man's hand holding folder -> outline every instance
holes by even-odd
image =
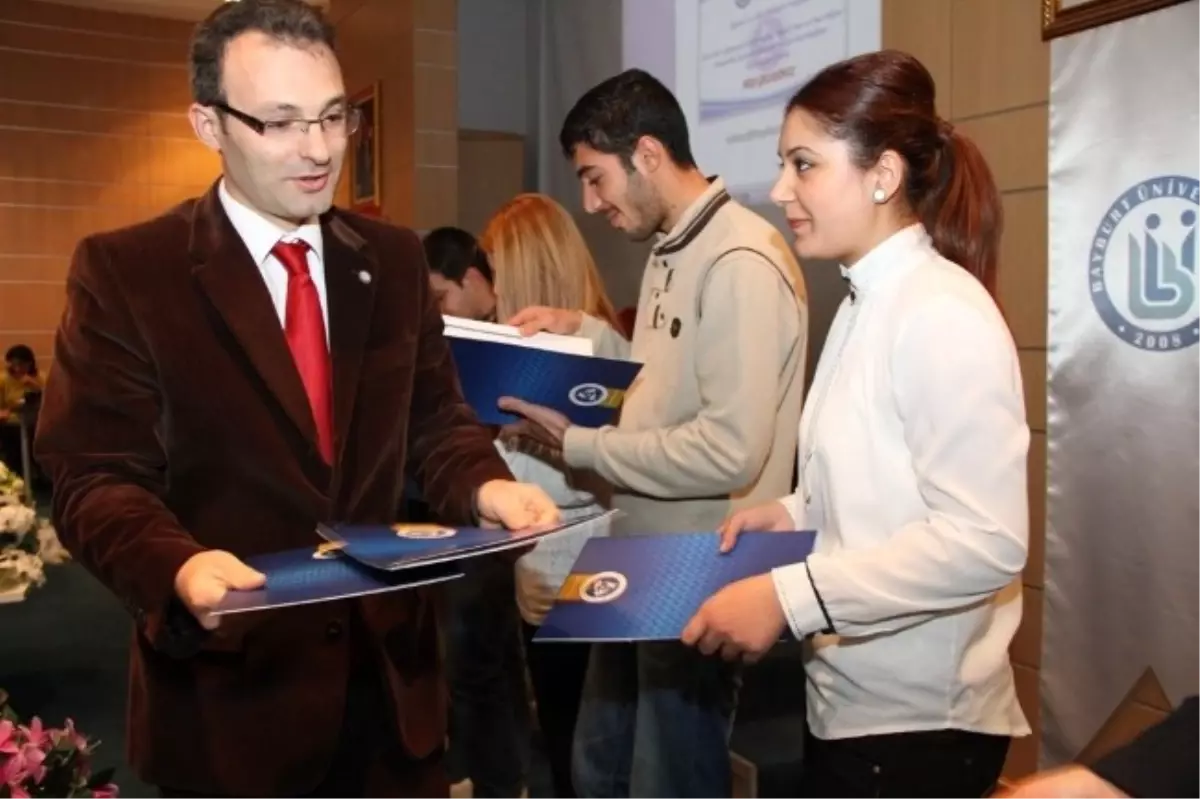
[[[525,418],[513,425],[513,432],[557,451],[561,451],[566,430],[572,425],[567,416],[553,409],[513,397],[502,397],[497,404],[501,409]],[[526,337],[545,332],[561,335],[576,335],[581,328],[583,315],[582,311],[540,306],[532,306],[520,310],[508,320],[507,324],[518,329],[521,335]]]
[[[502,527],[512,531],[518,531],[536,526],[557,524],[560,519],[559,509],[546,493],[537,485],[505,480],[493,480],[482,484],[476,495],[476,509],[482,525]]]
[[[561,452],[566,431],[571,425],[570,420],[563,414],[550,408],[534,404],[512,397],[502,397],[497,404],[501,409],[525,417],[512,425],[512,432],[521,437],[530,439],[555,451]]]

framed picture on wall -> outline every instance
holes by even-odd
[[[1042,39],[1047,40],[1079,32],[1150,12],[1184,1],[1180,0],[1042,0]]]
[[[351,96],[349,100],[350,105],[358,110],[360,121],[357,131],[351,136],[348,149],[349,165],[350,207],[354,211],[378,216],[382,208],[380,169],[380,136],[379,83],[374,83],[366,89]]]

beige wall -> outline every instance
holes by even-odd
[[[1041,40],[1041,0],[884,0],[884,45],[916,53],[930,69],[938,83],[940,112],[978,142],[992,167],[1003,196],[1006,221],[999,276],[999,298],[1019,348],[1032,438],[1029,457],[1030,557],[1024,576],[1025,616],[1011,649],[1020,700],[1036,732],[1013,745],[1006,773],[1013,778],[1035,769],[1040,742],[1039,673],[1042,653],[1046,470],[1047,232],[1048,117],[1050,45]],[[1081,754],[1086,760],[1126,741],[1169,711],[1169,702],[1153,679],[1142,679]]]
[[[523,191],[525,166],[525,140],[520,135],[495,131],[477,131],[463,130],[459,132],[458,145],[459,168],[458,177],[459,210],[457,225],[477,235],[481,234],[487,222],[500,206]]]
[[[18,342],[32,345],[40,361],[50,360],[53,334],[63,307],[65,273],[75,244],[86,234],[142,220],[206,189],[218,171],[217,160],[194,139],[183,112],[189,100],[186,54],[189,24],[19,0],[0,0],[0,350]]]

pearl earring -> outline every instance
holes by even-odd
[[[881,204],[885,202],[887,198],[885,190],[881,187],[877,187],[872,194],[872,200],[877,204]]]

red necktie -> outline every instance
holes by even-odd
[[[326,340],[325,325],[318,292],[310,274],[307,260],[308,244],[302,241],[287,242],[281,241],[272,248],[272,254],[284,265],[289,275],[286,305],[285,334],[307,395],[316,425],[319,449],[327,463],[333,463],[333,442],[330,361]]]

